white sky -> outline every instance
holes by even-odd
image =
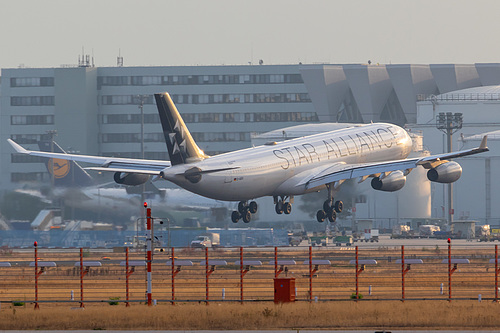
[[[258,63],[260,58],[267,64],[324,63],[366,63],[369,59],[374,63],[463,63],[500,62],[500,44],[498,36],[500,32],[500,0],[465,0],[302,0],[175,0],[0,0],[0,68],[17,67],[22,64],[27,67],[57,67],[63,64],[76,64],[84,46],[86,54],[93,53],[96,66],[115,66],[120,48],[126,66],[209,65]]]

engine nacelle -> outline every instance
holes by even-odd
[[[126,185],[134,186],[141,185],[145,183],[149,180],[150,176],[146,174],[131,173],[127,173],[117,172],[114,175],[114,181],[119,184]]]
[[[371,184],[372,188],[376,190],[391,192],[397,191],[404,187],[406,181],[406,177],[402,171],[398,170],[393,172],[381,180],[379,176],[372,179]]]
[[[441,183],[451,183],[456,181],[460,178],[462,173],[462,169],[460,165],[456,162],[447,162],[440,165],[427,171],[427,178],[431,181]]]

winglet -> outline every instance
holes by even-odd
[[[21,153],[26,154],[28,153],[28,151],[18,144],[11,139],[7,139],[7,140],[16,151],[17,153]]]
[[[487,146],[487,135],[485,135],[482,139],[482,140],[479,147],[481,149],[488,149]]]

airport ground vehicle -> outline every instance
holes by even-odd
[[[289,238],[289,245],[292,246],[299,246],[302,241],[303,240],[301,236],[289,235],[288,240]]]
[[[379,240],[379,230],[377,229],[369,229],[371,230],[367,230],[364,234],[364,238],[361,238],[360,241],[371,242],[378,242]]]
[[[220,235],[217,233],[206,233],[206,234],[198,236],[190,243],[190,247],[195,248],[215,248],[219,246],[220,246]]]
[[[345,236],[336,236],[333,240],[333,244],[334,242],[336,246],[342,246],[342,244],[345,244],[347,246],[349,246],[353,244],[353,237],[351,236],[347,236],[347,235]]]

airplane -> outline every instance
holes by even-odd
[[[211,156],[206,155],[196,144],[169,94],[165,93],[154,94],[168,150],[170,161],[130,159],[69,154],[65,155],[27,150],[8,138],[8,141],[18,153],[80,161],[99,165],[89,170],[116,172],[114,177],[126,185],[137,185],[150,176],[172,182],[187,190],[205,197],[226,201],[239,201],[237,210],[232,212],[231,219],[235,224],[241,219],[248,224],[258,208],[255,198],[269,196],[273,198],[276,214],[290,214],[294,197],[327,188],[327,198],[316,214],[317,222],[323,222],[327,219],[335,223],[337,213],[343,210],[343,202],[334,199],[334,195],[344,181],[356,178],[360,183],[370,178],[372,189],[390,192],[400,190],[405,184],[407,175],[415,168],[422,167],[428,170],[427,177],[430,181],[441,183],[453,183],[461,177],[462,167],[451,159],[487,152],[487,136],[484,136],[479,147],[461,151],[407,159],[412,149],[412,141],[406,130],[396,125],[387,123],[373,123],[351,128],[335,130],[280,142],[270,142],[264,145]]]

